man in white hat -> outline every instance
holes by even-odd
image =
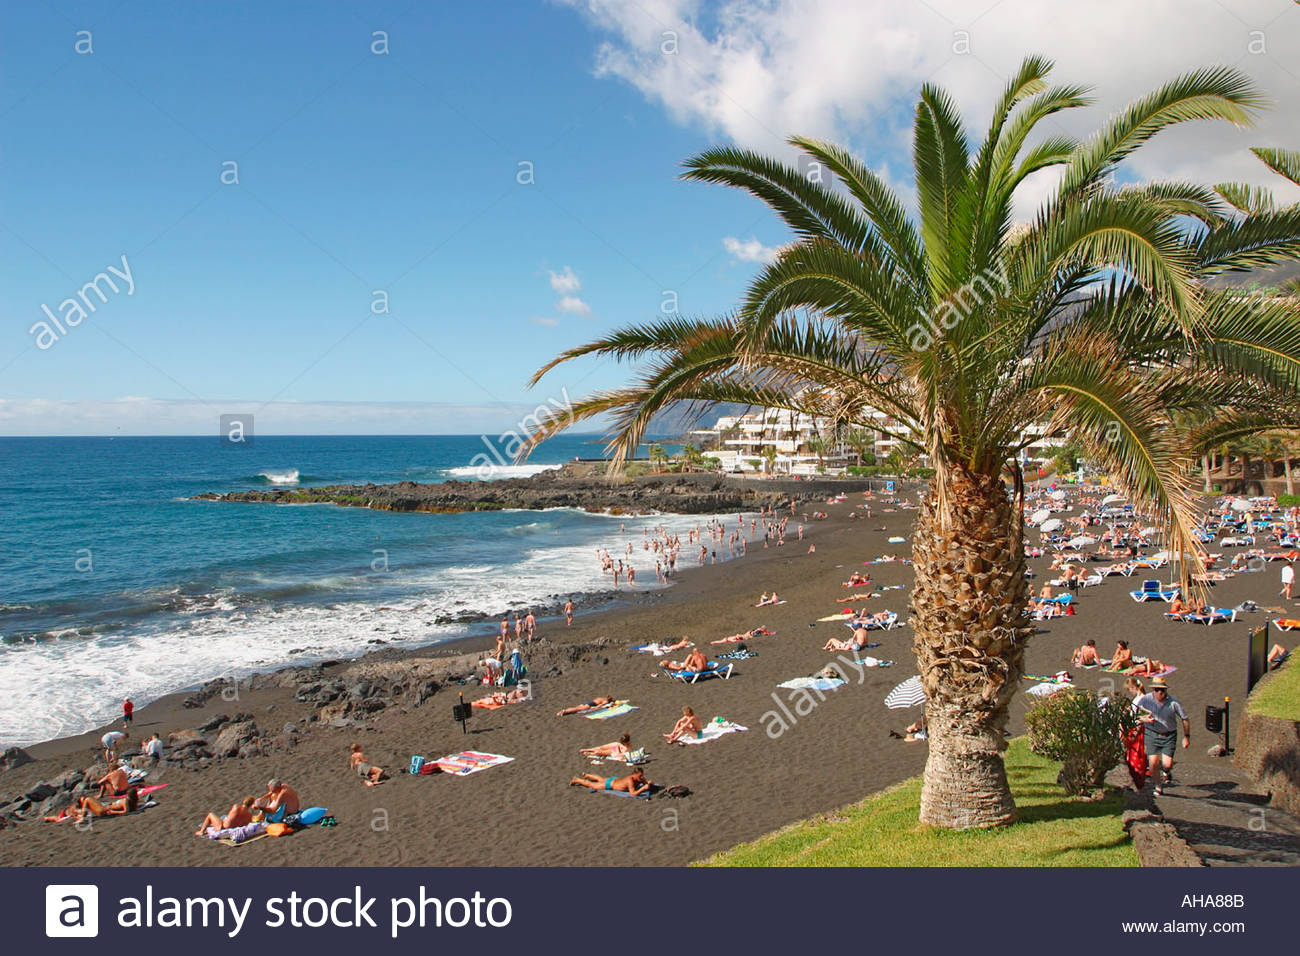
[[[1163,677],[1156,677],[1151,681],[1150,692],[1139,696],[1134,702],[1135,707],[1145,712],[1139,719],[1145,726],[1144,734],[1145,748],[1148,760],[1148,776],[1156,781],[1155,795],[1162,795],[1164,786],[1171,781],[1178,724],[1180,720],[1182,725],[1182,748],[1190,747],[1190,722],[1181,702],[1169,695],[1167,683]],[[1163,768],[1163,776],[1158,777],[1156,772]]]

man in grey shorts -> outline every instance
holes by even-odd
[[[1170,781],[1179,721],[1182,725],[1182,748],[1190,746],[1190,725],[1187,715],[1180,702],[1169,694],[1167,684],[1163,676],[1152,679],[1150,692],[1137,698],[1133,703],[1136,708],[1145,712],[1139,719],[1145,726],[1144,732],[1145,748],[1148,759],[1148,775],[1157,781],[1154,794],[1159,795],[1163,793],[1163,787]],[[1157,776],[1157,771],[1163,767],[1163,776]]]

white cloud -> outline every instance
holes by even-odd
[[[735,261],[769,264],[775,260],[778,250],[774,248],[765,246],[755,238],[745,241],[729,236],[723,239],[723,245],[727,252],[731,254]]]
[[[547,327],[553,327],[558,325],[559,320],[555,318],[538,316],[533,316],[528,320],[537,325]]]
[[[590,315],[591,311],[590,306],[581,299],[575,296],[565,295],[556,304],[556,309],[561,312],[566,314],[583,315]]]
[[[577,292],[581,287],[581,281],[569,266],[565,266],[562,272],[558,273],[549,270],[551,288],[557,293],[563,295],[569,295]]]
[[[1127,173],[1134,178],[1186,178],[1209,183],[1240,179],[1278,189],[1279,180],[1245,150],[1249,145],[1300,146],[1300,16],[1292,0],[1135,4],[1128,0],[1092,0],[1085,17],[1063,20],[1060,4],[1021,0],[974,4],[966,0],[899,3],[895,0],[776,0],[758,5],[749,0],[640,0],[566,0],[607,36],[594,56],[596,73],[624,80],[679,121],[749,147],[777,152],[790,134],[820,135],[846,144],[871,165],[908,159],[912,107],[922,82],[935,82],[953,94],[976,139],[981,135],[992,101],[1025,54],[1039,53],[1055,60],[1054,82],[1094,85],[1095,107],[1067,112],[1039,129],[1084,136],[1132,100],[1181,73],[1206,66],[1229,65],[1249,74],[1275,104],[1247,131],[1219,123],[1197,123],[1161,136],[1133,156]],[[1022,215],[1044,194],[1048,184],[1038,182],[1017,203]],[[1298,197],[1286,186],[1278,197],[1289,201]]]
[[[400,402],[263,402],[232,400],[209,404],[197,401],[134,397],[104,400],[0,399],[0,436],[110,435],[114,436],[210,435],[217,440],[220,414],[253,414],[255,436],[277,434],[501,434],[535,411],[536,403],[471,404]]]

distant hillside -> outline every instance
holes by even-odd
[[[680,403],[655,416],[647,430],[648,434],[680,436],[696,428],[711,428],[719,417],[739,415],[749,410],[749,406],[733,403],[719,403],[701,414],[698,409],[691,409],[686,403]]]
[[[1279,286],[1288,281],[1300,279],[1300,261],[1293,261],[1265,269],[1258,269],[1242,272],[1226,273],[1215,277],[1210,283],[1214,287],[1231,288],[1260,289]]]

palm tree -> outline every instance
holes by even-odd
[[[659,471],[667,457],[667,453],[663,446],[657,443],[650,445],[647,451],[648,456],[655,470]]]
[[[1300,216],[1285,211],[1230,218],[1214,190],[1187,182],[1117,187],[1112,176],[1120,162],[1161,130],[1184,121],[1214,119],[1245,125],[1263,99],[1242,74],[1221,67],[1188,73],[1132,104],[1083,143],[1056,133],[1027,144],[1043,119],[1089,102],[1082,87],[1048,85],[1049,62],[1029,57],[995,103],[987,134],[972,152],[950,96],[929,84],[922,89],[915,114],[913,160],[919,220],[868,166],[839,146],[801,137],[789,140],[825,173],[814,182],[795,168],[753,152],[721,146],[687,161],[684,179],[742,187],[770,205],[798,237],[756,276],[734,314],[712,319],[673,317],[626,328],[560,354],[533,378],[575,357],[598,354],[641,363],[630,385],[590,396],[538,427],[531,443],[597,414],[612,415],[610,448],[618,461],[630,452],[657,411],[684,402],[701,408],[722,401],[789,409],[849,425],[865,425],[886,413],[885,433],[927,457],[934,473],[913,531],[913,644],[927,699],[929,749],[920,806],[921,822],[951,828],[991,826],[1015,819],[1003,761],[1008,705],[1017,688],[1029,636],[1019,459],[1028,426],[1046,421],[1112,474],[1138,505],[1165,516],[1171,549],[1196,554],[1187,478],[1192,458],[1170,422],[1174,413],[1203,412],[1203,439],[1262,421],[1294,423],[1300,412],[1300,337],[1296,303],[1205,287],[1203,277],[1300,255]],[[1032,222],[1013,227],[1012,197],[1024,177],[1050,166],[1062,177]]]
[[[862,466],[866,456],[870,453],[873,465],[875,460],[874,451],[876,434],[872,429],[857,427],[845,430],[841,437],[842,444],[854,451],[857,456],[857,465]]]

